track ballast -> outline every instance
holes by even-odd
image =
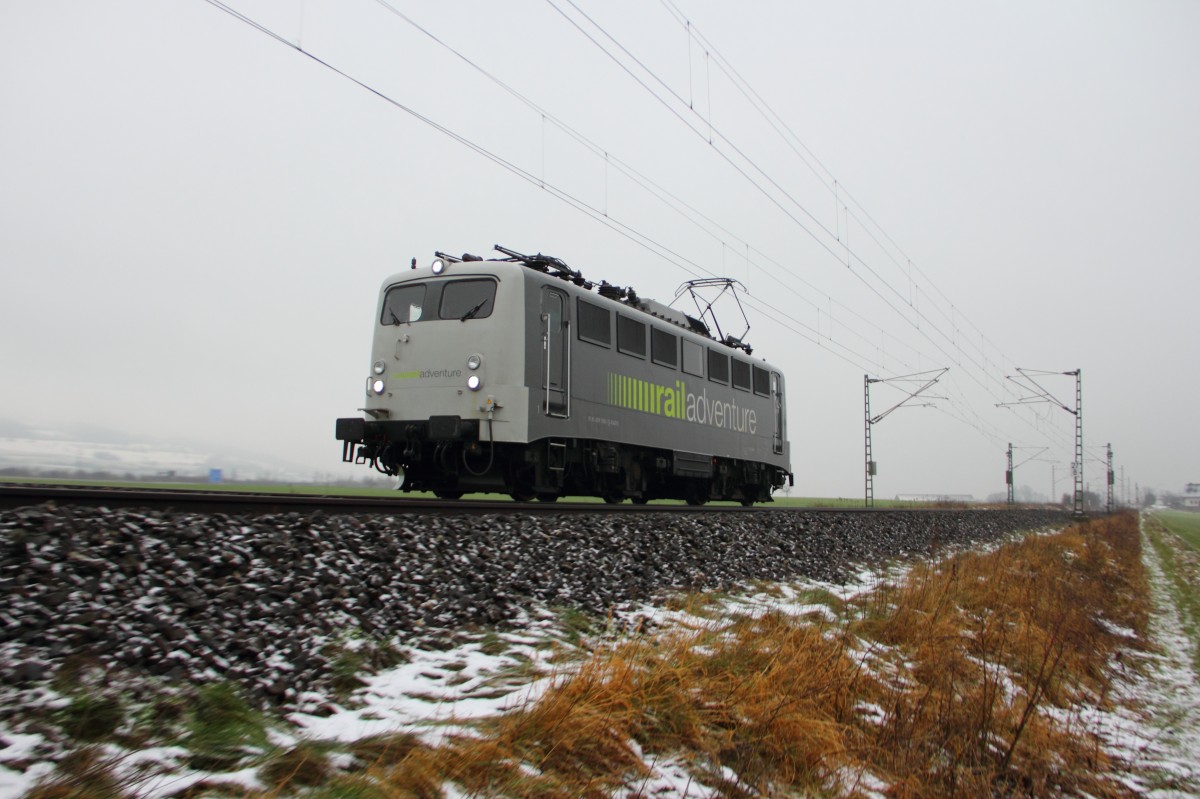
[[[9,601],[0,616],[0,678],[13,686],[47,679],[79,658],[112,668],[197,682],[233,680],[261,703],[297,706],[306,690],[328,686],[332,671],[327,646],[341,638],[451,645],[462,630],[519,626],[546,608],[571,608],[604,617],[683,591],[735,589],[752,581],[845,580],[862,566],[995,541],[1014,531],[1062,523],[1067,516],[1039,511],[974,511],[875,512],[714,509],[701,513],[612,512],[529,512],[510,504],[501,512],[425,512],[393,506],[391,512],[254,511],[230,512],[45,504],[0,512],[0,585]]]

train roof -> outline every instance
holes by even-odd
[[[450,255],[439,251],[435,252],[434,273],[438,275],[446,263],[482,262],[491,264],[504,263],[519,264],[534,271],[568,282],[587,292],[594,291],[602,297],[622,304],[632,309],[677,326],[733,349],[739,349],[750,355],[753,349],[740,338],[729,336],[715,337],[703,319],[691,315],[655,300],[639,296],[633,288],[614,285],[602,280],[598,284],[584,278],[581,272],[570,267],[561,259],[539,253],[535,255],[525,255],[495,244],[494,250],[504,254],[504,258],[486,259],[480,256],[465,253],[461,256]],[[417,262],[413,258],[413,269]],[[682,288],[676,298],[682,295]],[[711,312],[711,302],[707,311]]]

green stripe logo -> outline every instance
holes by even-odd
[[[685,410],[686,384],[681,380],[677,380],[673,386],[664,385],[609,372],[608,379],[608,403],[618,407],[670,418],[686,419]]]
[[[738,405],[736,397],[728,401],[708,397],[706,386],[699,395],[688,392],[684,380],[676,380],[673,385],[660,384],[615,373],[608,373],[608,403],[616,407],[755,435],[757,428],[756,409]]]

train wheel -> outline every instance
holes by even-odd
[[[445,500],[458,500],[463,496],[463,492],[458,490],[435,490],[434,493],[437,498]]]
[[[511,498],[517,502],[531,502],[536,495],[533,485],[534,472],[531,466],[519,467],[510,462],[505,470],[505,486]]]
[[[610,475],[601,475],[597,480],[596,491],[606,504],[619,504],[623,502],[625,498],[624,489],[625,481],[620,475],[612,474]]]
[[[534,495],[539,502],[552,503],[558,501],[559,495],[555,493],[543,492],[538,492]]]
[[[645,505],[649,501],[647,497],[643,496],[639,496],[631,498],[632,503],[636,505]]]

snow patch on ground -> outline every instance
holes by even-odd
[[[18,797],[23,795],[42,779],[48,777],[54,770],[53,764],[47,761],[39,761],[39,748],[45,744],[45,739],[40,734],[22,734],[0,731],[0,742],[7,744],[0,752],[0,797]],[[22,770],[21,765],[34,761]]]
[[[548,638],[525,634],[503,634],[504,652],[489,655],[481,642],[471,642],[446,650],[406,649],[409,662],[366,678],[367,685],[351,695],[352,706],[328,705],[335,711],[326,716],[297,712],[288,717],[311,738],[348,742],[379,735],[410,731],[435,746],[447,732],[464,733],[464,724],[536,702],[563,669],[547,662],[553,651]]]
[[[450,735],[472,735],[472,722],[532,704],[578,664],[558,627],[541,614],[520,631],[482,636],[449,649],[405,648],[408,662],[365,678],[366,685],[340,704],[318,694],[304,696],[306,711],[290,714],[293,731],[270,731],[273,745],[290,746],[302,739],[349,742],[376,735],[411,733],[434,746]],[[1151,580],[1155,610],[1150,632],[1161,651],[1150,654],[1132,653],[1114,667],[1123,670],[1115,685],[1112,708],[1080,707],[1069,723],[1098,735],[1112,755],[1136,768],[1121,777],[1134,791],[1154,799],[1178,799],[1200,795],[1200,684],[1188,658],[1192,645],[1183,630],[1155,552],[1148,542],[1142,551]],[[882,571],[862,570],[845,583],[809,582],[747,586],[744,594],[722,596],[691,610],[642,605],[612,617],[613,629],[692,629],[726,623],[734,616],[755,617],[772,612],[811,618],[817,623],[837,621],[833,607],[904,577],[905,568]],[[140,797],[159,799],[203,782],[239,785],[248,790],[261,786],[253,769],[219,775],[183,768],[179,748],[164,747],[135,753],[112,751],[118,774],[128,778]],[[621,799],[650,795],[664,799],[708,799],[721,793],[710,781],[737,783],[737,775],[725,768],[699,768],[677,756],[641,752],[646,774],[613,795]],[[0,727],[0,799],[17,799],[53,772],[39,750],[47,743],[41,736],[12,733]],[[845,771],[834,776],[841,790],[868,797],[884,797],[890,786],[869,772]],[[863,702],[856,709],[865,718],[883,717],[883,708]],[[467,796],[450,783],[443,786],[450,799]],[[866,667],[874,668],[878,652],[863,652]],[[707,783],[695,774],[710,774]],[[1006,678],[999,670],[992,677]]]
[[[1117,708],[1111,712],[1093,711],[1088,719],[1114,755],[1138,766],[1138,776],[1126,778],[1132,788],[1153,799],[1183,799],[1200,795],[1200,681],[1189,660],[1194,644],[1185,633],[1158,555],[1143,533],[1143,560],[1148,571],[1154,609],[1148,634],[1159,650],[1154,653],[1135,655],[1140,662],[1125,665],[1125,678],[1116,683]]]
[[[311,737],[347,741],[370,735],[402,731],[413,732],[434,745],[447,733],[470,733],[465,723],[533,703],[568,667],[549,663],[548,633],[509,636],[511,647],[501,654],[485,654],[475,642],[446,651],[410,651],[410,663],[376,675],[354,697],[356,705],[323,717],[295,713],[291,718]],[[1183,632],[1153,548],[1144,546],[1156,610],[1150,633],[1162,651],[1158,654],[1129,656],[1144,659],[1140,670],[1127,659],[1115,689],[1113,710],[1082,706],[1068,722],[1098,735],[1115,758],[1136,765],[1135,774],[1122,776],[1132,789],[1155,799],[1181,799],[1196,796],[1200,786],[1200,684],[1188,661],[1190,644]],[[885,572],[861,571],[843,585],[816,581],[748,587],[746,594],[725,596],[695,612],[645,604],[626,611],[616,620],[632,628],[647,624],[658,629],[693,629],[713,626],[736,615],[754,617],[773,612],[834,622],[836,615],[827,604],[812,601],[813,596],[823,594],[844,603],[904,576],[904,569]],[[630,784],[618,797],[653,796],[665,799],[708,799],[720,791],[695,777],[695,768],[679,758],[643,753],[647,776]],[[884,797],[889,786],[871,773],[857,772],[837,775],[841,785],[867,797]],[[497,678],[514,669],[525,676],[525,683]],[[866,717],[883,713],[881,708],[863,705],[857,709]],[[720,777],[736,784],[737,775],[729,772]],[[445,786],[450,797],[457,795],[451,786]]]

